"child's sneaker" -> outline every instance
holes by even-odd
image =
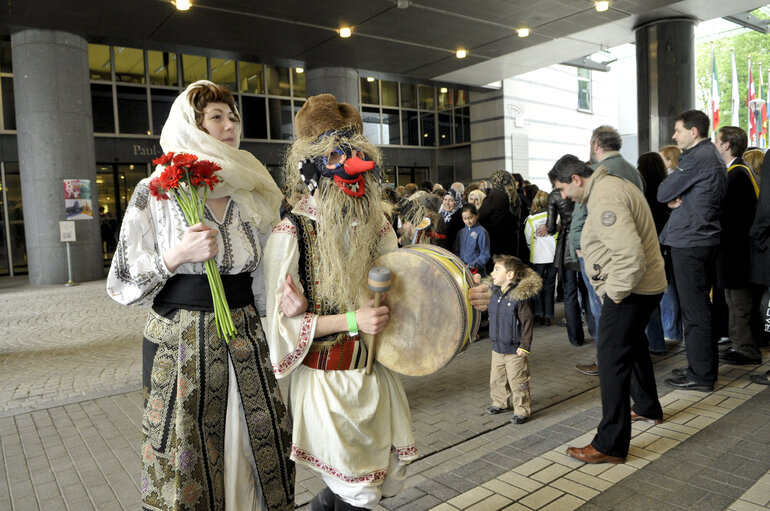
[[[504,410],[494,405],[490,405],[486,410],[488,414],[498,414],[504,411]]]
[[[514,414],[511,419],[511,423],[516,424],[522,424],[528,421],[529,420],[529,416],[523,416],[515,414]]]

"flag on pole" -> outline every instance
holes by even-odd
[[[712,49],[711,55],[712,59],[712,67],[711,90],[711,106],[712,128],[713,132],[716,133],[719,122],[719,111],[720,95],[716,65],[714,55],[713,46]]]
[[[763,102],[761,109],[761,125],[759,131],[759,147],[764,148],[766,147],[767,128],[767,104]],[[759,87],[757,93],[757,98],[762,100],[762,92],[764,87],[763,82],[762,66],[760,62],[759,69]],[[770,86],[770,82],[768,85]]]
[[[748,69],[749,79],[747,91],[747,98],[746,103],[748,114],[748,125],[749,143],[756,142],[757,138],[756,124],[753,111],[750,105],[751,100],[755,99],[755,91],[750,57],[748,57]]]
[[[732,87],[731,96],[731,126],[739,126],[739,89],[736,64],[734,50],[731,50],[731,62],[732,82],[731,89]]]

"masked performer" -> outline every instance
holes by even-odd
[[[262,245],[277,219],[282,194],[262,164],[247,152],[239,149],[240,123],[231,92],[206,80],[190,85],[173,104],[159,141],[164,150],[190,154],[218,163],[223,169],[216,173],[221,180],[207,196],[204,223],[189,226],[176,199],[157,200],[151,195],[148,178],[138,183],[124,217],[120,237],[107,282],[107,294],[122,304],[151,306],[143,340],[145,410],[142,423],[142,510],[194,509],[199,510],[294,510],[294,465],[289,459],[290,424],[269,360],[265,338],[255,306],[265,307],[261,273]],[[203,262],[214,256],[222,277],[237,335],[229,344],[217,336],[211,294]]]
[[[366,274],[373,260],[380,254],[397,249],[397,238],[384,213],[378,179],[381,152],[363,136],[362,118],[356,109],[326,94],[309,98],[296,117],[296,141],[289,150],[286,163],[287,187],[302,179],[311,190],[273,231],[266,249],[265,283],[268,297],[268,337],[273,368],[279,378],[292,374],[290,403],[293,417],[292,459],[320,472],[327,487],[311,501],[311,511],[373,509],[382,496],[394,495],[402,488],[407,464],[417,456],[408,404],[401,382],[395,374],[376,362],[370,375],[365,374],[367,350],[358,333],[377,334],[389,320],[387,305],[376,308],[366,296]],[[287,317],[281,306],[296,289],[292,282],[299,282],[307,302],[305,313],[294,318]],[[481,298],[471,303],[488,303],[488,288],[479,285]]]

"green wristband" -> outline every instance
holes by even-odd
[[[346,316],[348,327],[348,332],[351,337],[358,335],[359,331],[358,332],[358,327],[356,319],[355,311],[347,311]]]

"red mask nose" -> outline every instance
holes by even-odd
[[[361,174],[364,172],[372,170],[375,166],[375,161],[365,161],[356,156],[354,156],[347,159],[344,164],[344,167],[347,174],[353,176]]]

